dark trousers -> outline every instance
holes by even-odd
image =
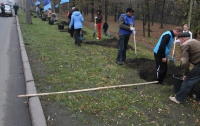
[[[79,47],[81,45],[80,34],[81,29],[74,29],[75,37],[75,44],[78,44]]]
[[[104,28],[103,31],[104,31],[104,35],[107,36],[107,32],[108,28]]]
[[[15,14],[16,15],[17,15],[17,11],[19,10],[15,9],[14,8]]]
[[[176,94],[176,99],[180,102],[184,102],[186,98],[189,94],[193,88],[196,83],[200,82],[200,63],[194,66],[194,67],[189,74],[189,76],[188,74],[182,84],[180,91]],[[200,88],[198,92],[197,93],[196,98],[199,102],[200,100]]]
[[[4,17],[5,17],[5,9],[1,9],[2,13],[1,16]]]
[[[166,76],[168,67],[167,64],[167,62],[163,62],[162,59],[162,57],[158,54],[154,53],[154,55],[156,66],[156,78],[158,82],[159,80],[159,83],[162,83]]]
[[[118,54],[116,60],[117,61],[122,61],[126,60],[126,52],[128,44],[129,38],[130,36],[123,35],[119,35],[119,43]]]
[[[70,31],[70,35],[73,39],[74,33],[74,26],[72,26]]]

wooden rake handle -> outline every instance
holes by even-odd
[[[158,83],[158,81],[154,81],[152,82],[139,83],[133,84],[128,84],[122,85],[110,86],[100,87],[94,88],[84,89],[76,90],[66,91],[56,92],[44,93],[32,94],[18,95],[18,98],[27,97],[42,96],[56,94],[72,93],[84,92],[91,91],[100,90],[114,88],[128,87],[133,86],[148,85]]]

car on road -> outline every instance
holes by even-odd
[[[12,11],[12,7],[11,9],[10,5],[7,4],[3,5],[5,6],[5,15],[8,15],[12,17],[13,16]],[[1,9],[0,10],[0,15],[2,15]],[[1,8],[1,5],[0,7]]]

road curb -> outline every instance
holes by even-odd
[[[26,93],[29,94],[36,94],[37,92],[34,81],[31,69],[28,58],[25,47],[23,40],[21,31],[19,23],[18,16],[16,16],[17,25],[17,29],[19,38],[20,49],[21,55],[23,66],[24,75],[25,79],[26,87]],[[28,100],[29,109],[32,123],[32,126],[47,126],[47,125],[43,110],[39,97],[29,97]]]

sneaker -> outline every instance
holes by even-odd
[[[164,82],[158,82],[158,84],[164,85],[168,85],[168,83]]]
[[[122,62],[121,61],[117,61],[115,62],[119,65],[122,65]]]
[[[96,39],[99,40],[98,36]]]
[[[174,102],[178,104],[180,104],[180,102],[175,99],[177,98],[173,97],[170,96],[169,99]]]

